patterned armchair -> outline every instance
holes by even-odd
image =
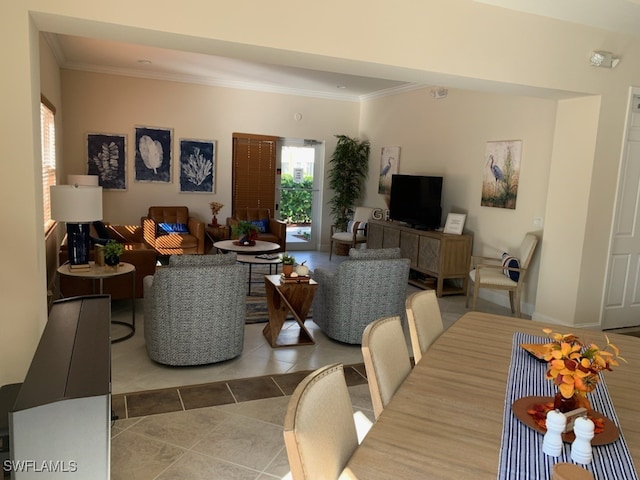
[[[159,267],[154,275],[144,277],[144,332],[148,354],[151,359],[162,364],[176,366],[208,364],[233,358],[241,354],[243,348],[246,306],[247,272],[245,267],[236,263],[236,254],[230,253],[225,255],[206,255],[170,256],[168,267]]]
[[[399,316],[404,320],[406,316],[405,303],[409,273],[409,259],[400,258],[400,248],[360,250],[351,248],[349,252],[349,259],[340,264],[335,273],[319,268],[315,269],[313,277],[319,284],[313,303],[313,320],[327,336],[339,341],[352,344],[361,344],[363,332],[368,324],[382,317]]]

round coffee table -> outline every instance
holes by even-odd
[[[223,240],[214,243],[213,246],[219,251],[224,252],[228,252],[230,251],[242,254],[254,255],[273,252],[280,249],[280,245],[276,243],[264,241],[256,240],[255,245],[247,246],[241,245],[237,243],[237,240]]]
[[[275,265],[275,273],[278,274],[278,265],[282,263],[282,259],[280,255],[273,254],[274,258],[264,258],[263,256],[259,255],[237,254],[237,261],[240,263],[249,265],[248,290],[248,295],[251,295],[252,273],[252,265],[269,265],[269,276],[273,273],[272,269]]]

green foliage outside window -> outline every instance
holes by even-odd
[[[312,198],[313,177],[306,175],[301,183],[295,183],[291,174],[283,173],[281,179],[281,187],[280,218],[289,224],[293,223],[298,224],[311,224]]]

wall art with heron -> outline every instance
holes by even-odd
[[[483,175],[481,206],[515,209],[519,182],[522,147],[523,142],[518,140],[510,141],[495,141],[487,142]]]

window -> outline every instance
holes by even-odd
[[[40,110],[41,116],[41,125],[42,165],[43,195],[44,223],[45,232],[54,224],[51,218],[50,199],[50,186],[56,185],[56,153],[55,130],[55,107],[43,97],[41,97],[41,106]]]

